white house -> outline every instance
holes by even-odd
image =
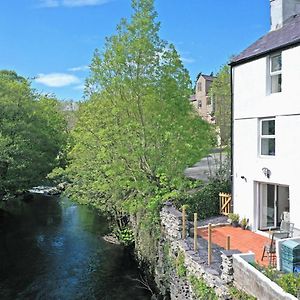
[[[232,70],[233,132],[232,136],[233,150],[233,204],[235,213],[248,218],[252,230],[262,230],[279,227],[281,217],[290,218],[290,222],[295,224],[295,234],[300,234],[300,0],[271,0],[271,30],[232,60],[231,64]]]

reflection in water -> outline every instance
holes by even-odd
[[[137,270],[121,246],[108,244],[101,237],[106,231],[105,220],[99,216],[94,210],[73,203],[67,199],[61,199],[46,197],[36,197],[32,202],[16,205],[9,210],[13,213],[4,218],[0,216],[0,299],[60,299],[64,300],[71,299],[112,299],[129,300],[150,299],[149,294],[137,287],[135,282],[129,278],[137,278]]]

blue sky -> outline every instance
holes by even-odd
[[[0,69],[11,69],[28,78],[33,78],[33,87],[42,92],[53,93],[60,99],[68,99],[81,100],[84,80],[88,75],[88,68],[95,48],[103,49],[105,37],[114,33],[116,26],[122,17],[128,18],[131,13],[130,0],[1,0],[0,5]],[[193,81],[199,72],[208,73],[217,72],[221,65],[225,64],[230,56],[238,53],[269,30],[270,17],[269,10],[269,0],[155,0],[156,7],[161,25],[160,37],[175,44]]]

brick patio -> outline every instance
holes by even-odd
[[[250,251],[254,253],[255,255],[256,262],[267,267],[268,263],[268,259],[266,256],[262,262],[261,259],[264,245],[269,244],[271,240],[259,234],[253,232],[249,230],[242,230],[241,228],[237,228],[230,226],[224,226],[222,227],[218,227],[212,228],[212,243],[216,244],[224,248],[226,247],[226,242],[227,236],[231,236],[231,249],[236,249],[244,253],[246,253]],[[202,237],[207,240],[208,236],[207,229],[198,229],[198,235]]]

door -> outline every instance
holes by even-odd
[[[260,229],[264,229],[275,228],[277,227],[277,186],[275,185],[270,184],[260,183]]]

